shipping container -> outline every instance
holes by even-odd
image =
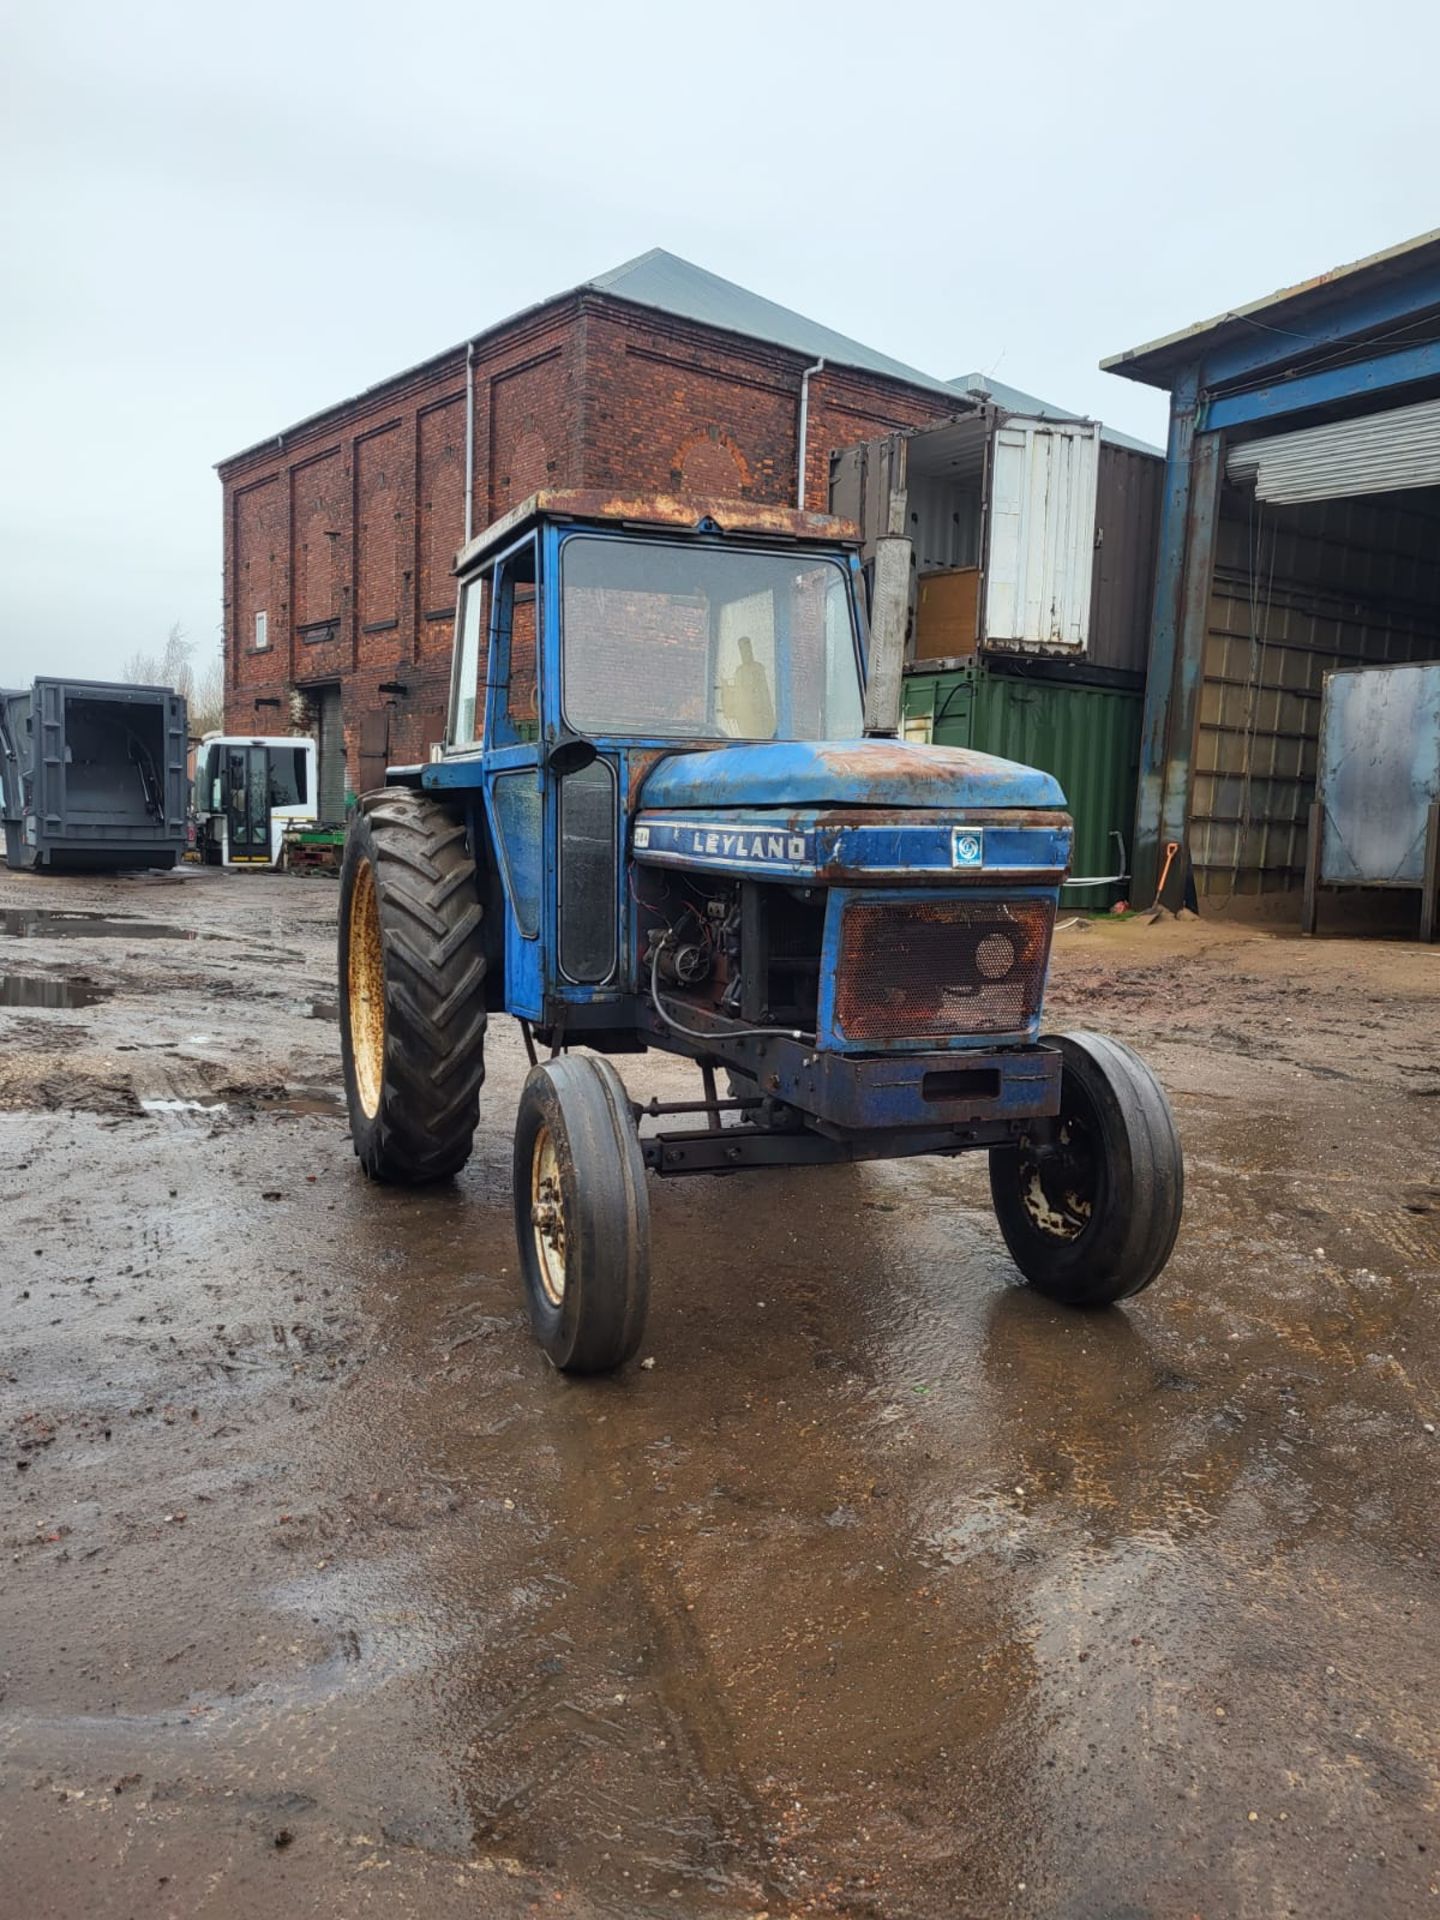
[[[909,663],[916,667],[1002,655],[1071,661],[1141,680],[1146,669],[1164,458],[1085,420],[1016,413],[977,399],[942,425],[883,437],[836,453],[831,461],[830,510],[859,523],[867,549],[891,526],[910,535],[915,560]]]
[[[187,716],[185,700],[167,688],[39,678],[29,690],[0,691],[0,781],[7,862],[12,869],[106,869],[173,866],[186,850],[188,829]]]
[[[1142,706],[1141,692],[1126,687],[1089,683],[1055,673],[1016,672],[979,662],[940,673],[911,673],[905,680],[904,732],[907,738],[987,752],[1047,771],[1060,782],[1076,827],[1071,881],[1061,898],[1071,909],[1104,910],[1126,896]]]

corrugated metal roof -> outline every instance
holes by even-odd
[[[1006,411],[1067,423],[1081,422],[1088,417],[1060,407],[979,372],[956,377],[947,383],[952,389],[975,399],[988,400]],[[1101,432],[1103,441],[1138,452],[1164,458],[1164,449],[1123,433],[1102,423]]]
[[[1382,277],[1413,268],[1424,250],[1440,251],[1440,227],[1384,250],[1340,266],[1147,343],[1101,360],[1101,369],[1146,383],[1168,388],[1170,369],[1191,359],[1200,340],[1232,324],[1242,324],[1267,311],[1328,294],[1331,290],[1347,291],[1350,281],[1362,276]]]
[[[922,372],[658,247],[583,284],[585,288],[788,348],[845,367],[860,369],[941,393],[948,391],[948,383]]]

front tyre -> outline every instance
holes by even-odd
[[[638,1132],[623,1083],[608,1061],[570,1054],[532,1067],[523,1087],[514,1141],[514,1207],[518,1251],[532,1329],[551,1362],[561,1371],[592,1374],[612,1371],[634,1356],[641,1342],[648,1303],[650,1255],[649,1204]]]
[[[476,872],[463,823],[438,802],[409,788],[389,788],[363,796],[347,833],[340,877],[339,926],[339,1002],[344,1079],[354,1149],[366,1174],[380,1181],[417,1185],[449,1178],[467,1162],[478,1120],[478,1093],[484,1078],[485,968]]]
[[[1183,1199],[1183,1157],[1171,1109],[1157,1078],[1129,1046],[1099,1034],[1079,1033],[1045,1038],[1062,1055],[1061,1112],[1024,1144],[990,1150],[990,1178],[996,1216],[1008,1249],[1028,1284],[1067,1306],[1098,1307],[1132,1296],[1150,1284],[1168,1261],[1179,1229]]]

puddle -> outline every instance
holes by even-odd
[[[79,981],[6,973],[0,973],[0,1007],[75,1009],[92,1006],[110,998],[110,990]]]
[[[322,998],[298,1000],[290,1003],[292,1009],[304,1018],[327,1022],[335,1022],[338,1018],[338,1007],[335,1001]]]
[[[0,934],[15,937],[52,937],[163,939],[194,940],[197,930],[138,918],[116,917],[82,912],[61,912],[37,909],[0,909]]]
[[[333,1116],[344,1111],[344,1097],[342,1092],[321,1087],[304,1086],[286,1089],[272,1097],[264,1096],[259,1104],[267,1114],[291,1116],[321,1115]]]
[[[178,1114],[189,1113],[222,1114],[228,1111],[228,1103],[206,1103],[195,1099],[177,1098],[142,1098],[139,1102],[141,1110],[148,1114]]]

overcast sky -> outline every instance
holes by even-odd
[[[1164,439],[1163,398],[1096,369],[1107,355],[1438,225],[1435,83],[1440,17],[1430,3],[1255,0],[1183,7],[1049,0],[1027,5],[667,5],[335,0],[0,3],[0,684],[51,671],[112,675],[177,622],[203,647],[219,640],[221,524],[215,461],[329,403],[653,246],[662,246],[942,378],[977,369],[1150,439]]]

